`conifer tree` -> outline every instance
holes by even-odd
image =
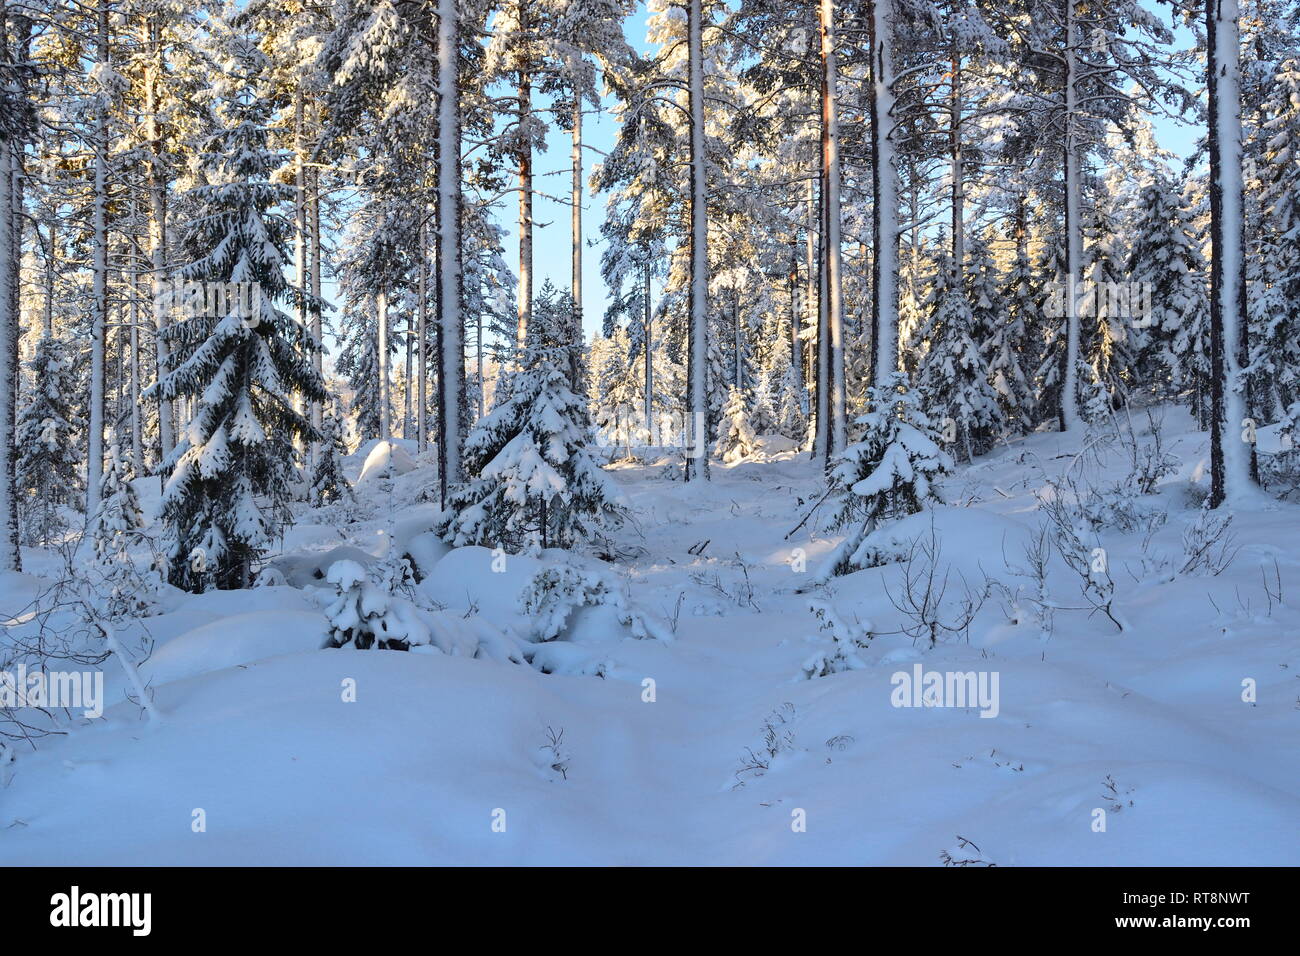
[[[167,477],[161,507],[171,584],[190,590],[247,587],[253,563],[288,523],[296,440],[304,446],[320,436],[294,404],[294,391],[310,402],[324,399],[324,383],[309,359],[311,345],[303,330],[280,306],[299,294],[284,277],[288,223],[275,209],[292,198],[291,189],[268,181],[278,159],[267,146],[267,101],[258,94],[259,51],[243,38],[218,31],[225,52],[221,128],[212,136],[204,156],[207,182],[192,189],[190,198],[198,211],[183,240],[191,262],[182,269],[183,278],[234,289],[234,298],[212,314],[188,315],[167,329],[174,367],[155,385],[163,400],[191,399],[195,409],[172,455],[162,463]]]
[[[72,360],[64,341],[44,334],[38,341],[28,368],[32,376],[33,386],[28,403],[19,416],[16,431],[17,458],[16,475],[25,540],[29,543],[48,544],[65,523],[61,517],[61,509],[74,503],[81,482],[77,471],[76,440],[80,425],[71,409],[76,383]]]

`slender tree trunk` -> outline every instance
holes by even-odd
[[[91,520],[98,511],[104,452],[105,359],[108,300],[107,169],[108,134],[107,125],[107,105],[103,104],[96,110],[94,154],[93,267],[91,365],[91,377],[88,416],[88,440],[86,507],[86,518]],[[97,14],[96,60],[105,67],[109,66],[108,7],[105,0],[101,0]],[[100,94],[107,98],[107,89]]]
[[[145,169],[149,216],[148,221],[148,241],[152,275],[153,313],[157,378],[161,379],[169,367],[169,350],[165,337],[171,288],[167,268],[167,179],[165,175],[157,120],[158,106],[157,83],[162,67],[162,53],[159,27],[155,19],[146,26],[152,55],[145,71],[145,120],[146,136],[149,142],[148,159]],[[175,447],[175,432],[173,418],[174,402],[159,398],[158,404],[160,460],[165,460]]]
[[[140,283],[133,280],[132,299],[133,304],[130,337],[131,440],[131,453],[134,474],[138,476],[145,473],[141,411],[140,324],[141,320],[140,297]],[[151,281],[146,287],[151,288]]]
[[[1079,33],[1076,18],[1075,0],[1064,0],[1066,48],[1064,54],[1064,120],[1063,154],[1065,187],[1066,285],[1065,293],[1066,319],[1065,367],[1062,378],[1060,421],[1062,432],[1078,429],[1080,422],[1078,399],[1078,373],[1080,337],[1080,319],[1078,311],[1078,285],[1081,280],[1083,258],[1081,146],[1077,126],[1077,77],[1078,73],[1077,48]]]
[[[528,326],[531,320],[533,303],[533,168],[530,133],[532,88],[531,75],[526,65],[520,67],[518,92],[518,133],[520,141],[517,157],[520,195],[519,200],[519,269],[517,303],[517,362],[522,363],[526,344]],[[527,2],[520,1],[519,31],[525,43],[529,27]]]
[[[21,571],[21,557],[17,516],[15,431],[17,395],[17,346],[19,334],[19,317],[16,307],[20,250],[16,241],[14,207],[14,172],[18,142],[8,138],[0,138],[0,529],[0,570]],[[0,0],[0,60],[10,61],[8,37],[9,14],[6,3]],[[10,80],[8,93],[16,95],[15,84]]]
[[[954,43],[951,62],[950,133],[951,213],[953,277],[956,289],[961,287],[964,261],[964,213],[965,191],[964,162],[961,125],[962,111],[961,66],[961,54]]]
[[[445,508],[448,486],[461,481],[461,415],[464,357],[462,344],[460,211],[461,207],[458,23],[457,0],[438,0],[438,94],[439,146],[437,159],[439,288],[438,303],[439,340],[438,348],[440,501]]]
[[[644,415],[645,427],[653,432],[654,369],[653,365],[654,345],[651,300],[651,268],[648,260],[643,269],[643,342],[644,366]]]
[[[389,333],[388,296],[387,291],[379,291],[374,298],[376,313],[376,334],[378,390],[377,399],[379,404],[381,437],[385,442],[392,438],[390,395],[389,354]]]
[[[413,390],[413,341],[414,335],[413,318],[408,312],[404,342],[403,422],[402,429],[402,438],[409,441],[413,428],[413,410],[412,406]]]
[[[572,235],[571,290],[574,312],[574,332],[578,340],[573,343],[576,372],[576,355],[583,342],[582,322],[583,318],[582,253],[583,233],[582,216],[583,186],[582,182],[583,104],[580,92],[575,89],[575,99],[572,123],[571,231]],[[571,384],[576,387],[576,374]]]
[[[309,268],[311,284],[310,331],[312,342],[312,365],[318,377],[323,375],[322,279],[323,260],[320,216],[319,171],[314,168],[310,171],[309,208],[309,243],[310,263]],[[311,418],[313,426],[319,435],[323,422],[323,410],[321,401],[312,401]],[[311,460],[313,469],[319,460],[321,449],[319,440],[312,443]]]
[[[48,337],[53,335],[53,305],[55,294],[55,278],[59,271],[59,266],[57,254],[57,227],[56,222],[52,220],[49,224],[49,235],[47,253],[47,270],[45,278],[45,299],[42,320],[42,326],[43,334]],[[37,229],[37,239],[39,242],[39,229]]]
[[[1253,430],[1249,427],[1241,371],[1245,361],[1246,314],[1244,297],[1242,143],[1239,58],[1239,9],[1237,0],[1208,0],[1206,10],[1212,255],[1211,262],[1211,507],[1240,502],[1251,490],[1251,457]]]
[[[819,0],[821,36],[822,86],[822,157],[824,200],[824,238],[827,302],[826,306],[829,368],[826,378],[829,390],[826,464],[846,447],[846,397],[843,294],[841,249],[841,183],[837,102],[837,67],[834,30],[834,0]]]
[[[810,423],[815,398],[816,380],[814,367],[815,361],[818,323],[819,295],[819,282],[817,265],[818,247],[816,224],[818,214],[816,202],[818,187],[814,177],[807,179],[807,190],[805,238],[805,287],[801,318],[800,338],[803,342],[803,333],[810,330],[813,334],[812,339],[806,343],[801,374],[806,385],[803,410]]]
[[[807,415],[807,398],[803,372],[802,340],[800,333],[803,322],[798,256],[797,251],[792,250],[789,281],[791,304],[791,328],[790,339],[792,375],[803,414]]]
[[[706,448],[710,427],[708,408],[708,307],[707,192],[704,117],[703,20],[702,0],[688,0],[688,35],[691,199],[690,203],[691,257],[688,342],[688,399],[686,404],[689,420],[686,465],[686,480],[709,480],[709,468],[707,452],[691,457],[697,450]]]
[[[428,442],[427,403],[428,399],[428,356],[427,352],[428,324],[428,275],[429,267],[427,222],[421,221],[418,238],[418,309],[417,332],[418,369],[417,432],[417,448],[422,453],[427,450]]]
[[[872,79],[873,83],[871,148],[875,199],[873,206],[873,235],[876,253],[873,262],[873,310],[877,363],[874,371],[876,384],[882,386],[899,367],[898,256],[898,186],[893,133],[895,128],[894,107],[893,24],[895,17],[895,0],[870,0],[872,43]]]

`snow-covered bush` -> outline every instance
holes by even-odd
[[[554,640],[567,628],[575,611],[583,607],[603,606],[612,609],[619,623],[629,628],[633,637],[671,642],[672,636],[663,623],[633,606],[625,589],[616,585],[608,574],[569,563],[548,565],[535,574],[519,596],[520,609],[533,624],[532,640],[543,642]]]
[[[823,573],[818,575],[816,581],[869,565],[868,555],[858,555],[859,548],[882,520],[918,513],[927,503],[940,500],[934,483],[953,468],[951,457],[940,449],[934,427],[920,407],[903,374],[895,373],[884,386],[868,389],[869,412],[855,420],[861,436],[839,456],[831,472],[832,485],[838,490],[840,507],[835,520],[836,526],[852,528],[849,534],[828,560]]]
[[[331,565],[325,580],[336,589],[334,600],[324,609],[330,625],[332,646],[339,647],[350,645],[361,649],[372,648],[408,649],[412,646],[430,644],[429,630],[414,612],[413,605],[370,580],[366,570],[358,562],[343,560]]]
[[[359,562],[345,559],[335,562],[327,572],[323,603],[330,630],[330,646],[427,652],[521,664],[526,660],[516,641],[480,618],[449,614],[419,606],[413,601],[391,590],[391,581],[385,581],[382,571],[368,571]]]
[[[849,625],[828,601],[810,600],[807,606],[818,622],[819,633],[816,639],[824,642],[829,638],[829,646],[819,650],[805,661],[802,668],[804,678],[820,677],[849,670],[864,669],[867,665],[857,652],[868,646],[872,638],[872,623],[855,620]]]

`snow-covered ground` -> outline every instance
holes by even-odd
[[[403,547],[434,513],[417,495],[433,479],[430,463],[407,445],[395,480],[369,474],[359,483],[361,520],[347,524],[340,509],[303,513],[284,544],[283,583],[247,591],[172,597],[123,637],[137,648],[147,628],[154,650],[143,666],[161,721],[124,699],[124,678],[112,659],[104,665],[110,706],[101,720],[64,720],[67,736],[43,738],[0,771],[0,864],[942,864],[941,856],[1007,865],[1300,864],[1300,509],[1282,503],[1234,515],[1227,569],[1183,569],[1207,469],[1207,442],[1181,411],[1167,411],[1163,438],[1181,463],[1150,495],[1137,498],[1139,528],[1085,535],[1114,582],[1113,622],[1080,595],[1079,580],[1053,553],[1044,593],[1056,609],[1049,634],[1033,612],[1024,550],[1045,520],[1040,497],[1048,479],[1065,473],[1102,487],[1129,474],[1122,446],[1042,433],[1000,448],[945,481],[946,505],[892,526],[895,540],[938,541],[935,581],[949,580],[938,619],[953,624],[965,599],[984,600],[968,629],[930,641],[903,634],[906,561],[860,571],[801,594],[842,535],[826,530],[830,501],[788,537],[825,491],[817,466],[784,450],[714,471],[710,485],[685,487],[656,464],[612,467],[635,513],[614,543],[612,574],[659,638],[634,639],[610,608],[585,607],[534,665],[436,652],[320,649],[329,628],[312,572],[326,552],[365,564],[394,538]],[[418,600],[439,620],[480,618],[484,633],[528,630],[517,596],[538,565],[476,549],[447,554],[424,540]],[[899,706],[898,678],[921,672],[974,673],[996,697],[964,707]],[[842,671],[808,679],[804,669],[836,655],[810,598],[868,639],[842,650]],[[43,586],[33,575],[0,580],[0,611],[15,616]],[[27,567],[49,574],[54,564],[32,551]],[[350,461],[356,478],[369,448]]]

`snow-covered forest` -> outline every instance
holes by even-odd
[[[1273,0],[0,0],[0,774],[0,862],[8,864],[510,864],[1297,865],[1300,853],[1300,2]]]

